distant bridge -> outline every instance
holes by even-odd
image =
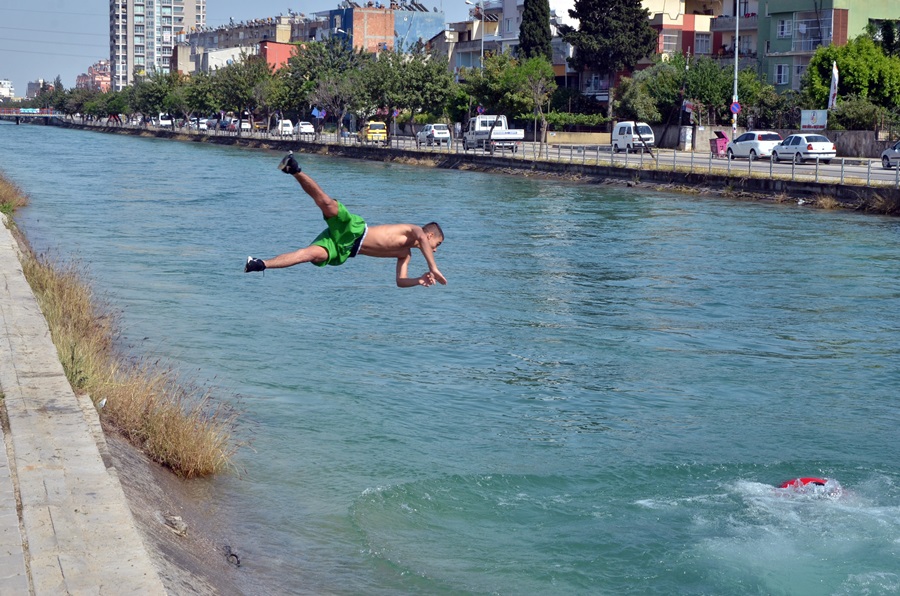
[[[21,119],[29,119],[40,118],[47,119],[55,117],[60,118],[64,117],[64,113],[50,108],[0,108],[0,119],[9,120],[13,120],[18,123]]]

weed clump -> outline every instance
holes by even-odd
[[[88,393],[96,404],[104,404],[100,411],[102,421],[115,429],[154,460],[186,478],[210,476],[229,467],[234,450],[230,435],[237,413],[224,403],[215,403],[208,391],[181,381],[173,370],[158,362],[136,361],[117,348],[118,319],[108,304],[96,299],[84,271],[77,264],[58,264],[35,253],[20,236],[22,268],[46,319],[66,376],[75,391]],[[0,194],[4,182],[0,175]]]

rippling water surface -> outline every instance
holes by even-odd
[[[240,404],[241,474],[212,482],[209,503],[236,523],[228,539],[243,549],[241,580],[247,593],[422,594],[733,594],[894,594],[900,592],[900,506],[898,368],[900,341],[900,223],[895,219],[538,180],[304,156],[300,163],[327,191],[372,223],[439,220],[447,236],[436,257],[449,286],[406,290],[393,287],[393,262],[362,257],[336,269],[305,266],[248,276],[240,270],[247,255],[268,256],[307,244],[324,226],[318,211],[292,179],[277,172],[273,153],[0,123],[0,169],[32,195],[18,219],[37,250],[83,261],[98,287],[123,314],[124,333],[137,352],[165,358]],[[827,487],[799,493],[772,487],[796,475],[831,478]]]

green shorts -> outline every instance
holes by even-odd
[[[328,228],[318,235],[312,244],[323,247],[328,253],[328,260],[318,263],[314,263],[318,266],[332,265],[337,266],[342,264],[349,258],[355,257],[359,250],[367,230],[366,222],[359,216],[348,212],[342,203],[338,202],[338,214],[330,218],[325,218]]]

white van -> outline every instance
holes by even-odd
[[[271,130],[272,134],[283,136],[293,136],[294,130],[294,126],[291,120],[285,119],[281,120],[278,120],[275,127]]]
[[[616,153],[623,151],[649,150],[653,148],[655,143],[655,137],[652,128],[644,122],[624,121],[617,123],[611,137],[612,150]]]

